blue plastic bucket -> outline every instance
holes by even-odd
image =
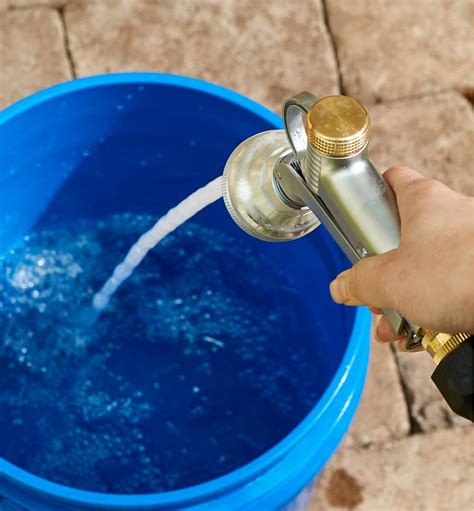
[[[229,90],[198,80],[170,75],[133,73],[93,77],[59,85],[25,99],[0,113],[0,254],[27,232],[55,223],[57,219],[73,221],[84,218],[99,218],[122,211],[144,211],[159,216],[187,195],[221,173],[228,155],[243,139],[257,132],[281,127],[281,118],[263,107]],[[302,240],[284,244],[265,244],[251,238],[234,226],[221,201],[199,214],[199,222],[229,232],[243,243],[254,244],[290,274],[306,305],[327,333],[323,359],[315,361],[314,377],[320,379],[325,389],[314,407],[295,429],[267,452],[237,470],[205,483],[175,491],[142,495],[124,495],[90,492],[60,485],[38,477],[0,457],[0,508],[5,511],[19,509],[45,510],[68,509],[204,509],[242,509],[259,511],[285,508],[312,481],[332,454],[348,428],[357,406],[366,374],[369,348],[369,314],[366,310],[338,307],[330,301],[328,283],[348,263],[322,227]],[[170,162],[156,171],[130,177],[132,163],[144,155]],[[102,151],[99,161],[86,158],[105,137],[115,140],[109,151]],[[93,164],[100,172],[87,171]]]

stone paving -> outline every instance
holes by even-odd
[[[64,46],[65,33],[60,14],[54,9],[26,9],[7,11],[0,14],[0,109],[18,99],[47,86],[70,79],[72,75]]]
[[[469,0],[299,0],[292,4],[284,0],[0,0],[0,109],[38,89],[75,77],[107,72],[136,70],[173,72],[203,78],[237,90],[277,111],[284,97],[307,88],[321,96],[340,92],[351,94],[368,103],[373,122],[372,158],[383,169],[398,163],[408,165],[461,191],[473,195],[474,127],[471,104],[474,87],[474,3]],[[470,424],[450,413],[428,378],[434,368],[428,354],[395,354],[390,347],[373,344],[369,375],[359,411],[345,440],[316,483],[311,510],[345,510],[368,511],[443,510],[472,511],[474,507],[474,431]]]
[[[335,41],[344,85],[347,93],[359,97],[363,102],[390,100],[430,93],[452,88],[464,92],[471,90],[474,82],[474,40],[472,36],[472,29],[474,14],[474,2],[467,0],[326,0],[330,29]]]

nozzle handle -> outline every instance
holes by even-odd
[[[305,127],[305,118],[311,108],[316,102],[318,98],[309,92],[304,91],[286,100],[283,109],[283,115],[286,133],[289,142],[296,157],[300,159],[307,149],[307,135]]]

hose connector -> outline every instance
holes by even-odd
[[[432,375],[433,381],[451,409],[456,413],[469,420],[474,422],[474,377],[473,373],[474,355],[474,335],[465,333],[448,334],[425,331],[422,340],[422,344],[425,350],[433,357],[436,367]]]
[[[470,337],[470,334],[464,333],[451,334],[445,333],[439,333],[426,330],[422,339],[422,347],[431,355],[436,366],[448,355],[458,347],[462,343]]]

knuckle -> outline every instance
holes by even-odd
[[[389,177],[393,174],[397,173],[401,167],[402,166],[396,165],[390,167],[383,172],[383,175],[385,178]]]
[[[401,171],[410,170],[412,170],[407,167],[403,165],[397,164],[388,168],[384,173],[384,175],[391,174],[395,174],[401,172]]]
[[[419,179],[408,183],[403,191],[403,195],[400,199],[400,208],[403,216],[402,220],[408,221],[419,216],[423,212],[431,210],[432,206],[438,199],[441,183],[433,179]]]
[[[386,170],[383,172],[383,176],[386,182],[388,182],[393,187],[392,183],[396,183],[398,178],[399,177],[401,172],[403,172],[405,168],[403,166],[399,165],[395,165],[390,167]]]
[[[434,179],[420,179],[414,181],[410,183],[406,186],[406,194],[413,198],[416,198],[417,200],[421,200],[427,197],[430,197],[439,190],[440,182]]]

